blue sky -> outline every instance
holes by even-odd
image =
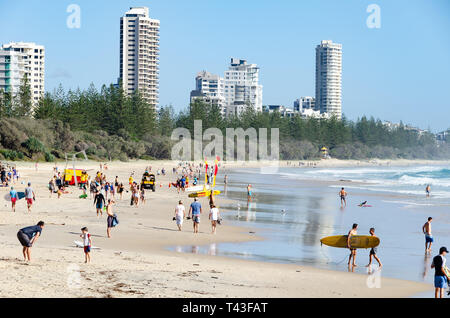
[[[301,96],[315,96],[315,47],[321,40],[330,39],[343,45],[343,111],[350,120],[366,115],[396,122],[401,121],[437,132],[450,127],[450,35],[450,0],[347,0],[343,1],[329,0],[302,1],[298,0],[204,0],[104,1],[70,0],[12,1],[0,0],[0,44],[12,41],[28,41],[46,45],[46,90],[51,91],[61,83],[66,88],[87,88],[91,82],[98,86],[116,82],[119,72],[119,19],[130,6],[149,6],[151,17],[161,20],[160,93],[160,105],[172,104],[176,110],[187,108],[190,92],[194,87],[194,76],[199,71],[204,70],[223,75],[231,57],[243,58],[261,67],[261,82],[264,86],[263,104],[282,104],[291,107],[294,100]],[[66,27],[67,7],[73,3],[81,6],[81,29],[70,29]],[[366,26],[367,6],[375,3],[381,7],[381,29],[370,29]]]

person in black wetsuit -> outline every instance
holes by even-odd
[[[103,195],[99,190],[95,195],[94,200],[94,204],[96,207],[97,215],[98,217],[100,212],[100,216],[102,215],[102,211],[103,207],[106,203],[105,199]]]

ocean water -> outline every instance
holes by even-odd
[[[367,234],[372,226],[382,241],[377,253],[384,265],[379,273],[383,276],[432,283],[433,273],[430,267],[432,257],[424,255],[424,236],[421,229],[429,216],[433,216],[433,232],[436,241],[433,250],[433,257],[440,246],[450,246],[450,168],[440,166],[412,166],[403,167],[319,168],[280,168],[278,172],[271,174],[262,174],[259,169],[241,169],[227,172],[229,184],[225,189],[222,184],[223,195],[232,200],[233,204],[221,206],[221,211],[226,222],[233,225],[244,226],[265,239],[263,241],[236,243],[222,243],[209,246],[179,246],[170,248],[179,252],[210,254],[271,262],[304,265],[333,270],[348,271],[348,250],[321,246],[320,239],[327,236],[347,234],[353,223],[359,224],[358,234]],[[358,267],[349,270],[360,273],[367,273],[369,250],[358,250],[357,261]],[[347,207],[341,209],[338,193],[341,187],[345,187],[349,194]],[[254,199],[247,203],[246,187],[249,182],[253,185]],[[372,208],[359,208],[358,204],[366,200]],[[425,186],[431,185],[431,198],[425,196]],[[203,228],[210,225],[203,223]]]

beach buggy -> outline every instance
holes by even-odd
[[[155,175],[153,174],[151,174],[146,171],[143,175],[141,183],[141,188],[148,190],[152,190],[154,192],[156,191],[155,182]]]

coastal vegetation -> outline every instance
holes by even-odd
[[[450,159],[450,142],[437,144],[434,134],[414,130],[401,124],[393,128],[386,125],[380,120],[363,117],[354,122],[344,117],[340,120],[335,118],[323,119],[310,118],[306,119],[299,116],[284,117],[279,113],[256,112],[251,106],[238,116],[222,117],[219,108],[197,100],[181,112],[176,113],[172,106],[163,106],[156,112],[149,106],[138,92],[127,97],[121,89],[115,86],[103,86],[99,91],[92,85],[86,90],[65,91],[61,86],[52,93],[46,93],[34,109],[30,103],[28,86],[25,81],[16,96],[0,91],[0,159],[13,160],[35,160],[52,161],[65,158],[65,154],[84,151],[92,160],[169,159],[174,142],[170,137],[174,128],[180,127],[187,128],[193,133],[194,120],[202,120],[203,130],[213,127],[218,128],[225,134],[226,128],[279,128],[280,134],[280,159],[289,160],[312,160],[321,158],[321,147],[328,147],[331,157],[342,159],[370,159],[374,158],[387,159]]]

